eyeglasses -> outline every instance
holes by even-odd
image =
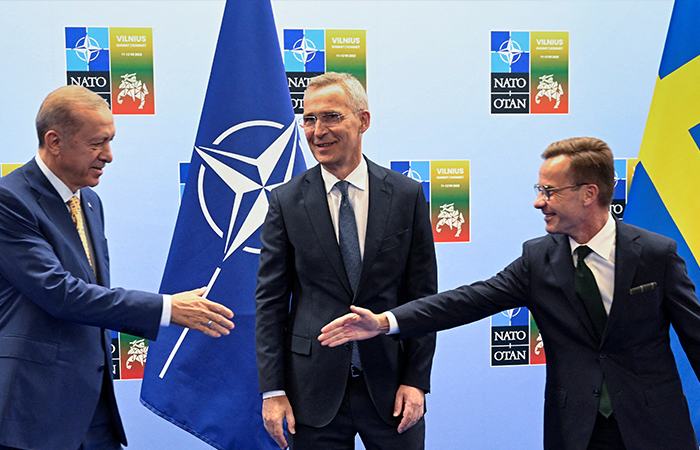
[[[321,114],[320,119],[312,115],[304,116],[298,119],[298,123],[305,128],[315,128],[318,120],[326,127],[331,127],[340,124],[347,115],[333,112]]]
[[[545,200],[549,201],[552,193],[566,189],[574,188],[586,185],[592,183],[579,183],[579,184],[560,187],[552,187],[544,185],[542,186],[537,184],[533,185],[535,190],[538,197],[541,192],[544,196]]]

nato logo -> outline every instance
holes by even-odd
[[[421,183],[427,203],[430,202],[430,161],[391,161],[390,166],[391,170],[398,172]]]
[[[529,45],[530,41],[529,32],[525,31],[516,32],[506,31],[491,31],[491,114],[529,114],[529,101],[530,85],[529,81],[530,61]]]
[[[530,67],[530,40],[528,31],[491,31],[491,72],[496,73],[529,73]]]
[[[529,365],[529,346],[530,334],[529,325],[530,321],[529,310],[523,307],[504,311],[496,315],[492,316],[491,333],[491,366],[524,365]]]
[[[106,27],[65,27],[66,65],[67,71],[109,71],[110,67],[109,40],[109,29]]]
[[[284,64],[286,72],[325,72],[325,30],[284,29]]]

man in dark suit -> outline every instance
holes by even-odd
[[[112,161],[110,143],[115,133],[112,116],[106,101],[83,87],[67,86],[52,92],[43,102],[37,117],[39,151],[36,157],[0,180],[0,449],[71,450],[118,450],[126,441],[113,390],[110,329],[152,339],[157,337],[159,327],[171,323],[199,330],[213,337],[228,333],[234,324],[228,320],[234,315],[228,308],[201,298],[203,289],[169,296],[118,288],[110,289],[107,242],[104,235],[103,209],[100,199],[90,187],[97,185],[105,165]]]
[[[355,435],[359,433],[367,449],[423,449],[424,440],[424,394],[428,391],[435,340],[434,334],[400,341],[384,336],[363,343],[332,349],[322,347],[316,338],[323,324],[348,311],[351,304],[372,308],[393,307],[436,292],[436,260],[427,204],[421,186],[411,179],[376,165],[362,156],[361,139],[370,124],[367,97],[362,85],[351,75],[329,73],[313,79],[306,90],[302,122],[312,154],[321,163],[271,192],[269,210],[261,234],[262,245],[256,296],[256,340],[260,388],[263,395],[263,417],[266,428],[282,449],[287,447],[287,438],[292,449],[339,450],[354,448]],[[289,435],[285,437],[282,419],[286,419]]]
[[[553,143],[544,151],[534,207],[543,211],[548,235],[524,243],[522,256],[491,279],[421,299],[379,315],[359,309],[323,328],[322,345],[337,346],[354,339],[364,339],[382,332],[397,331],[404,338],[469,323],[507,309],[525,306],[531,311],[543,337],[547,358],[547,380],[545,393],[544,448],[548,450],[622,449],[633,450],[662,449],[697,450],[698,446],[670,343],[669,328],[672,324],[697,375],[700,371],[700,307],[683,260],[677,254],[675,241],[614,219],[609,212],[614,186],[613,156],[606,143],[594,138],[575,138]]]

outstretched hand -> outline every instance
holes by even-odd
[[[223,335],[228,335],[230,330],[234,328],[234,324],[229,319],[233,318],[234,314],[230,309],[218,303],[203,298],[207,288],[201,288],[192,291],[175,294],[171,296],[172,302],[171,323],[177,325],[200,331],[211,337],[219,337]]]
[[[350,341],[365,340],[389,331],[389,323],[385,314],[375,314],[371,311],[362,307],[351,306],[351,312],[331,322],[321,329],[321,334],[318,338],[323,346],[335,347]]]

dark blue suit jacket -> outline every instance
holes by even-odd
[[[330,214],[320,164],[272,191],[269,210],[261,234],[262,246],[256,295],[256,341],[260,392],[285,389],[292,406],[297,423],[318,427],[326,425],[335,417],[344,395],[349,372],[351,355],[350,346],[331,348],[321,346],[317,338],[324,324],[348,312],[351,304],[375,310],[384,310],[436,292],[437,276],[435,253],[427,204],[420,183],[368,161],[369,209],[361,278],[354,298],[345,270]],[[398,425],[398,420],[392,416],[396,391],[401,383],[428,391],[436,337],[432,335],[401,341],[385,336],[358,343],[366,383],[377,410],[387,423]]]
[[[77,449],[84,439],[94,413],[101,390],[106,388],[115,429],[126,443],[112,388],[111,375],[111,337],[106,328],[153,339],[157,336],[162,306],[162,296],[138,291],[109,288],[109,268],[107,242],[104,235],[102,203],[96,193],[88,188],[81,189],[82,207],[92,241],[97,277],[96,281],[67,207],[33,159],[25,165],[0,179],[0,446],[46,450]],[[109,374],[105,383],[105,370]]]
[[[617,221],[614,298],[602,342],[598,342],[592,323],[582,302],[574,291],[574,269],[569,241],[566,235],[554,234],[525,242],[521,256],[493,278],[413,302],[392,310],[396,317],[403,337],[449,328],[475,321],[503,310],[526,306],[532,313],[542,335],[547,359],[547,380],[545,394],[544,442],[545,450],[585,450],[590,439],[597,413],[599,391],[604,376],[609,389],[616,417],[627,450],[670,449],[697,450],[698,446],[674,358],[670,347],[669,326],[673,325],[696,374],[700,373],[700,305],[682,259],[677,254],[675,240]],[[657,283],[655,289],[641,293],[631,292],[632,288],[653,282]]]

